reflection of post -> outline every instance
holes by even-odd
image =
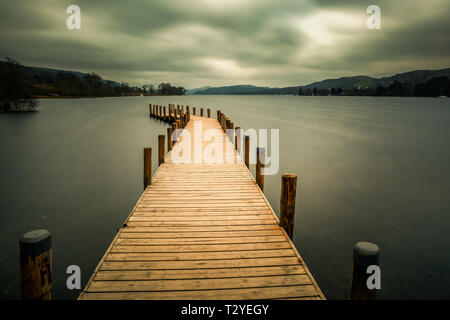
[[[38,229],[23,234],[19,241],[20,249],[20,267],[21,289],[21,295],[22,299],[27,300],[31,299],[36,300],[52,300],[52,251],[51,234],[48,230],[42,229]]]
[[[245,134],[244,141],[244,145],[245,151],[244,149],[245,164],[247,167],[248,168],[249,168],[249,164],[250,150],[250,136],[246,135]]]
[[[376,289],[369,289],[367,286],[367,278],[368,280],[367,268],[372,265],[379,265],[379,260],[380,248],[375,244],[368,242],[359,242],[354,246],[353,253],[353,258],[350,300],[375,300],[376,296]]]
[[[151,166],[151,153],[152,149],[150,148],[144,148],[144,191],[147,187],[147,186],[151,184],[151,175],[152,171]]]
[[[172,148],[172,137],[171,139],[172,133],[172,127],[168,127],[167,130],[167,138],[168,150],[169,152]]]
[[[297,178],[296,174],[290,173],[285,173],[282,177],[282,181],[280,203],[280,218],[279,225],[284,228],[288,236],[292,239],[293,235],[294,226],[296,191],[297,182]]]
[[[164,163],[164,149],[165,136],[163,135],[159,135],[158,138],[158,144],[159,154],[158,152],[159,160],[159,166],[163,163]]]
[[[262,170],[264,169],[265,155],[265,148],[259,147],[257,147],[257,155],[256,174],[256,181],[262,192],[264,189],[264,176]]]

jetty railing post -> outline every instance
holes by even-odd
[[[168,127],[167,130],[167,137],[168,151],[171,151],[172,147],[172,127]]]
[[[20,272],[21,294],[21,298],[25,300],[51,300],[53,295],[52,274],[52,245],[51,234],[48,230],[42,229],[38,229],[24,233],[19,241],[20,251]]]
[[[165,146],[164,148],[165,140],[165,135],[159,135],[158,138],[158,147],[159,151],[158,153],[159,163],[159,167],[163,162],[164,164],[164,152]]]
[[[204,114],[203,109],[202,107],[200,110],[200,115],[202,118]]]
[[[211,116],[211,110],[209,107],[207,110],[207,117],[210,118]]]
[[[249,164],[250,150],[250,136],[246,135],[245,134],[244,141],[244,156],[245,160],[244,161],[247,168],[249,168]]]
[[[235,130],[235,146],[238,153],[239,155],[241,152],[241,129],[240,127],[236,127]]]
[[[263,173],[265,158],[265,148],[259,147],[258,146],[256,150],[257,154],[256,175],[256,181],[262,192],[263,190],[264,192],[264,177]]]
[[[176,126],[176,122],[172,123],[172,133],[171,137],[172,141],[172,147],[173,145],[176,141],[177,140],[176,135],[176,131],[177,127]]]
[[[196,107],[193,107],[193,115],[196,115]]]
[[[367,268],[372,265],[379,266],[379,262],[380,248],[375,244],[368,242],[359,242],[355,244],[353,251],[352,276],[351,280],[350,299],[353,300],[376,300],[376,289],[369,289],[367,283],[369,275],[367,272]]]
[[[188,123],[190,120],[190,112],[188,109],[186,112],[186,119]]]
[[[152,115],[152,106],[153,105],[149,104],[149,110],[150,118]]]
[[[151,157],[152,149],[150,148],[144,148],[144,180],[143,178],[144,186],[144,191],[147,187],[147,186],[151,184],[152,165],[151,161]]]
[[[164,106],[163,109],[163,119],[164,121],[168,121],[168,118],[166,112],[166,106]]]
[[[280,219],[279,224],[286,232],[288,236],[292,239],[293,237],[295,214],[296,189],[297,185],[297,178],[296,174],[292,173],[284,173],[282,177],[281,193],[280,202]]]
[[[220,110],[217,110],[217,120],[220,124]]]

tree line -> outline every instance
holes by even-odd
[[[5,61],[0,61],[0,111],[28,111],[35,110],[37,103],[33,98],[56,97],[97,97],[120,96],[147,95],[184,95],[186,90],[182,87],[173,86],[169,83],[163,82],[156,86],[152,84],[143,85],[142,87],[135,86],[131,86],[126,82],[121,83],[105,80],[99,75],[95,73],[88,73],[86,74],[62,71],[54,72],[43,69],[22,66],[18,61],[7,57]]]
[[[450,96],[450,79],[444,75],[439,77],[435,77],[425,82],[414,85],[406,82],[395,81],[386,87],[381,85],[373,88],[361,87],[353,87],[348,89],[338,88],[333,88],[329,89],[325,88],[299,88],[298,95],[309,96],[329,96],[327,95],[338,96],[342,95],[351,96],[404,96],[429,97]]]

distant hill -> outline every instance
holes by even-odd
[[[40,82],[55,78],[58,73],[61,72],[68,73],[76,76],[80,79],[84,77],[89,73],[84,73],[76,71],[61,70],[57,69],[47,68],[38,67],[26,66],[21,65],[22,72],[34,82]],[[121,83],[115,81],[102,79],[101,82],[114,86],[119,87],[121,86]],[[5,62],[0,62],[1,64]]]
[[[299,89],[305,90],[310,89],[324,89],[328,90],[340,88],[344,90],[359,89],[375,89],[379,86],[388,87],[396,82],[400,82],[407,83],[412,86],[427,82],[433,78],[440,77],[446,77],[450,78],[450,68],[436,70],[418,70],[394,75],[389,77],[377,78],[362,75],[349,77],[345,77],[334,79],[328,79],[300,86],[284,87],[280,88],[260,87],[249,85],[240,85],[217,87],[209,87],[189,90],[186,94],[217,95],[236,95],[269,94],[288,94],[286,95],[298,94]]]
[[[198,94],[198,93],[208,89],[212,87],[210,86],[205,86],[203,87],[202,87],[194,89],[186,90],[186,95],[189,95]]]

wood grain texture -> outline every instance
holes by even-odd
[[[208,117],[202,117],[204,109],[200,109],[200,116],[195,115],[196,110],[194,106],[189,120],[167,154],[148,186],[115,238],[89,280],[79,299],[291,299],[325,299],[321,291],[283,228],[279,226],[278,219],[234,146],[234,139],[229,139],[224,131],[232,122],[222,112],[217,112],[217,119],[211,118],[207,108]],[[214,155],[219,163],[210,164],[203,160],[196,161],[199,153],[203,155],[208,144],[198,145],[204,139],[194,135],[194,123],[201,124],[201,133],[217,128],[220,137],[214,140]],[[171,155],[177,151],[177,144],[190,142],[190,154],[180,156],[190,156],[191,163],[177,163]],[[169,110],[180,114],[181,110],[173,105]],[[247,140],[244,147],[247,153],[248,145]]]

